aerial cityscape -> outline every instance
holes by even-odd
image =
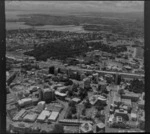
[[[9,133],[96,133],[120,133],[145,132],[145,85],[144,76],[145,72],[144,67],[144,1],[46,1],[42,2],[38,1],[5,1],[6,28],[6,87],[7,93],[6,98],[6,131]]]

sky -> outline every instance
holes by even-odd
[[[5,3],[5,7],[6,11],[13,10],[39,10],[52,11],[67,11],[88,12],[125,12],[143,12],[144,10],[144,1],[6,1]]]

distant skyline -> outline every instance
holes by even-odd
[[[5,3],[6,11],[13,10],[28,10],[49,11],[59,12],[63,11],[68,12],[118,12],[122,13],[127,12],[143,12],[144,10],[144,1],[6,1]]]

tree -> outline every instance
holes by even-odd
[[[84,105],[86,109],[87,108],[90,108],[91,107],[91,103],[90,105],[89,99],[87,99]]]
[[[75,114],[77,112],[76,107],[71,107],[70,112],[71,110],[72,114]]]
[[[74,101],[70,101],[68,105],[72,108],[73,107],[75,107],[75,102]]]
[[[67,115],[67,119],[72,119],[72,114],[70,110]]]
[[[139,127],[141,130],[145,130],[145,122],[140,122]]]
[[[64,133],[64,129],[63,125],[58,123],[59,124],[55,124],[54,127],[54,128],[52,132],[53,133]]]

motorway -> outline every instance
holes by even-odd
[[[86,72],[90,71],[94,71],[98,73],[111,74],[116,74],[126,76],[135,77],[144,78],[144,75],[142,74],[138,74],[128,73],[116,72],[106,71],[96,70],[82,69],[78,69],[81,71],[88,71]]]

